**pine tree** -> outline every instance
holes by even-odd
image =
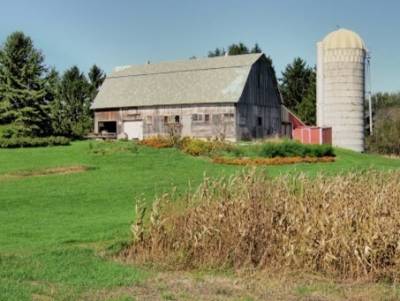
[[[254,47],[252,48],[250,52],[253,53],[262,53],[262,49],[259,47],[258,43],[255,43]]]
[[[240,42],[236,44],[235,43],[231,44],[228,48],[228,54],[231,55],[237,55],[253,53],[262,53],[262,51],[257,42],[251,49],[251,51],[244,43]],[[214,57],[223,56],[227,53],[226,52],[224,48],[215,48],[217,49],[208,52],[208,57]]]
[[[248,54],[249,52],[249,51],[246,45],[245,45],[241,42],[237,43],[239,44],[233,44],[229,46],[228,50],[228,54],[231,55],[235,55]]]
[[[14,32],[7,38],[3,48],[0,51],[0,123],[5,124],[9,124],[11,129],[9,135],[28,136],[41,136],[48,135],[51,131],[48,102],[46,98],[45,80],[46,68],[44,65],[44,57],[41,52],[34,48],[32,40],[22,32]]]
[[[45,81],[45,87],[44,85],[46,92],[46,101],[50,104],[55,101],[56,97],[57,99],[59,85],[60,83],[60,78],[59,74],[55,68],[51,68],[49,72],[46,74]]]
[[[49,73],[47,77],[47,82],[46,89],[47,87],[48,98],[51,99],[50,106],[50,114],[53,132],[57,135],[63,135],[67,132],[63,130],[67,127],[64,124],[64,115],[63,106],[60,97],[60,91],[61,79],[59,73],[53,68]]]
[[[299,58],[295,58],[291,64],[287,65],[285,69],[282,73],[281,83],[280,87],[282,94],[284,103],[290,110],[296,111],[297,106],[300,104],[306,95],[311,81],[311,77],[313,72],[312,68],[308,67],[306,63],[303,59]]]
[[[93,65],[89,71],[88,76],[88,77],[90,81],[92,96],[92,101],[93,101],[98,92],[99,87],[101,86],[104,81],[106,77],[106,75],[97,65]]]
[[[66,71],[63,75],[60,82],[58,90],[58,95],[52,107],[53,126],[57,134],[70,137],[79,138],[87,134],[92,129],[92,122],[90,106],[91,106],[92,88],[85,75],[80,71],[78,67],[74,66]]]
[[[298,115],[302,121],[309,125],[315,125],[316,123],[316,73],[314,69],[310,76],[310,82],[305,95],[301,102],[297,105],[296,111]]]
[[[211,51],[208,52],[208,57],[215,57],[224,56],[226,53],[224,48],[216,48],[215,50]]]

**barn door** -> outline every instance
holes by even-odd
[[[124,133],[126,134],[129,140],[133,139],[137,139],[142,140],[143,138],[143,121],[124,121],[123,124]]]

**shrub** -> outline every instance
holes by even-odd
[[[190,137],[186,137],[188,136],[184,137],[178,140],[177,144],[176,145],[177,148],[181,150],[182,150],[188,146],[191,142],[193,139]]]
[[[182,150],[186,153],[193,156],[208,155],[210,155],[214,148],[212,142],[209,142],[196,139],[192,139],[186,143]]]
[[[340,279],[360,278],[400,280],[400,182],[400,171],[385,172],[371,171],[335,176],[320,175],[315,178],[309,178],[303,175],[270,178],[253,170],[228,179],[213,180],[206,177],[198,192],[186,194],[179,202],[170,195],[164,195],[153,203],[149,223],[144,225],[144,208],[138,205],[136,222],[132,228],[135,240],[121,255],[128,260],[138,263],[151,263],[165,266],[172,269],[205,268],[255,268],[272,272],[285,270],[300,272],[320,273]]]
[[[174,146],[174,141],[170,137],[158,136],[152,136],[154,137],[150,137],[146,138],[139,142],[140,145],[143,145],[155,148],[169,148]]]
[[[236,147],[231,144],[226,142],[216,140],[214,141],[206,141],[198,139],[193,139],[187,138],[182,144],[182,151],[190,155],[195,156],[211,156],[216,154],[220,152],[227,151],[231,152]]]
[[[60,136],[51,136],[49,137],[20,137],[4,138],[0,138],[0,148],[11,148],[32,147],[55,146],[62,145],[70,145],[70,139]]]
[[[277,157],[314,157],[335,156],[334,151],[332,146],[328,145],[312,145],[302,144],[298,142],[292,141],[286,141],[281,143],[271,143],[269,142],[262,145],[260,152],[260,156],[272,158]]]

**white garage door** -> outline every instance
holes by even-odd
[[[143,139],[143,121],[125,121],[123,124],[124,129],[124,133],[128,136],[128,139],[139,139],[139,140]]]

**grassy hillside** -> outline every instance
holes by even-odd
[[[32,300],[31,296],[42,301],[45,296],[56,300],[86,299],[92,294],[145,282],[154,277],[155,272],[121,264],[108,259],[107,254],[117,247],[120,242],[129,239],[131,224],[134,218],[134,199],[142,198],[150,202],[155,196],[176,187],[178,194],[200,183],[204,174],[215,176],[229,175],[239,170],[239,167],[212,164],[208,159],[190,157],[174,149],[159,150],[142,147],[127,147],[128,143],[76,142],[70,146],[46,148],[6,150],[0,150],[0,300]],[[337,163],[306,164],[266,167],[266,171],[271,174],[305,172],[313,176],[319,172],[336,173],[366,168],[387,169],[400,167],[400,160],[392,160],[377,156],[357,154],[349,151],[337,150]],[[87,171],[39,176],[46,168],[80,166],[86,167]]]

